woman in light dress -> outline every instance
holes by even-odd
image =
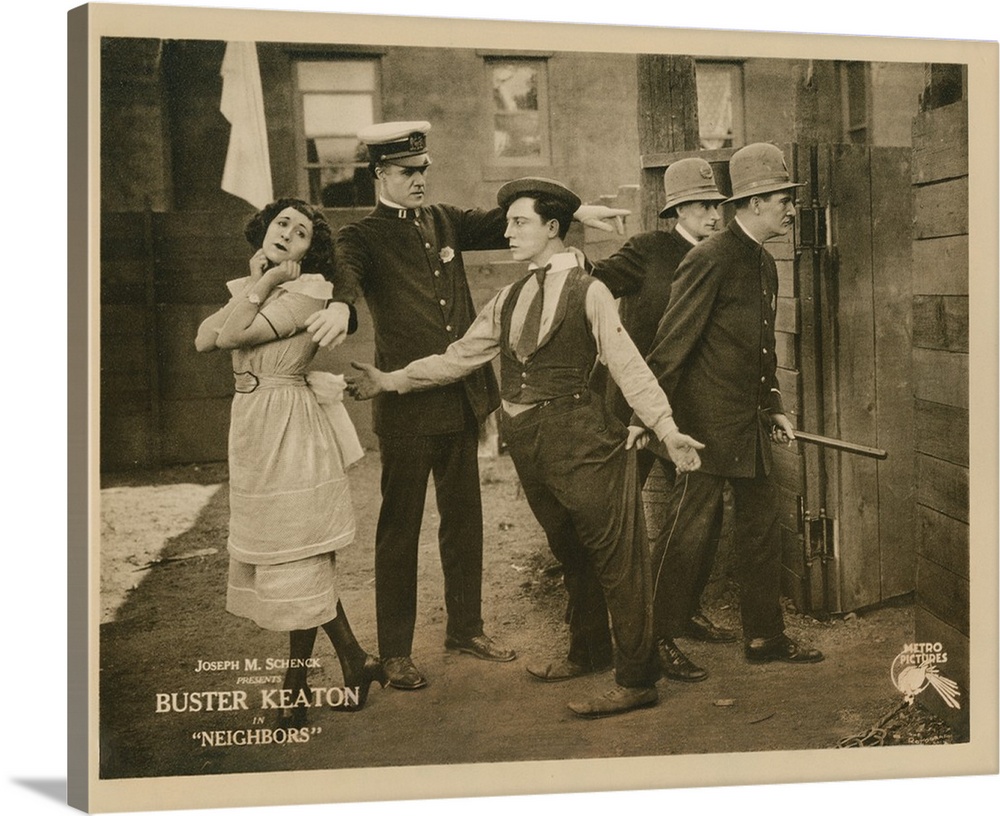
[[[344,380],[333,375],[306,371],[318,348],[305,328],[306,318],[324,306],[333,293],[329,279],[333,261],[331,228],[319,210],[297,199],[282,198],[266,206],[248,223],[245,234],[254,252],[249,262],[249,277],[227,283],[232,299],[200,325],[196,340],[197,351],[231,349],[235,384],[229,439],[230,517],[227,611],[253,620],[264,629],[289,632],[290,648],[280,723],[302,726],[313,700],[305,677],[319,626],[331,639],[342,668],[344,687],[342,710],[358,710],[364,705],[372,681],[387,682],[381,661],[367,653],[356,641],[338,596],[334,553],[354,539],[355,525],[345,468],[363,453],[340,399]]]

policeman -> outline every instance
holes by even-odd
[[[775,332],[778,280],[775,262],[763,243],[790,232],[794,222],[794,189],[780,148],[759,142],[738,150],[731,159],[730,170],[736,214],[729,227],[694,246],[677,268],[668,307],[646,360],[675,408],[677,422],[705,445],[701,470],[678,477],[669,494],[667,508],[669,545],[659,540],[653,554],[654,577],[659,570],[668,632],[684,626],[689,615],[706,542],[716,540],[721,529],[723,485],[729,480],[735,501],[734,532],[745,657],[752,664],[778,660],[793,663],[811,663],[824,659],[820,651],[800,645],[785,634],[780,599],[781,549],[770,443],[794,440],[794,429],[784,410],[776,376]]]
[[[447,647],[488,661],[513,661],[515,653],[484,634],[481,607],[483,528],[478,462],[478,427],[499,404],[498,386],[491,367],[486,366],[446,385],[417,393],[378,395],[373,404],[374,430],[379,439],[382,499],[375,539],[375,581],[378,642],[392,687],[403,689],[421,689],[428,680],[411,658],[416,612],[417,552],[428,479],[433,474],[439,517],[438,539],[444,578]],[[375,336],[375,363],[380,369],[395,370],[418,358],[441,352],[470,328],[475,312],[463,260],[463,251],[506,248],[506,219],[500,207],[488,211],[427,202],[426,180],[431,162],[426,143],[431,124],[423,120],[375,124],[357,134],[367,147],[371,171],[378,182],[378,201],[372,213],[338,231],[335,242],[334,303],[310,318],[308,328],[320,346],[340,342],[356,323],[355,305],[363,296],[371,313]],[[588,221],[616,216],[626,212],[599,206],[579,207],[574,217]]]

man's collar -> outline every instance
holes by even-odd
[[[579,266],[575,254],[567,250],[553,254],[549,259],[548,262],[550,272],[559,272],[578,267]],[[530,263],[529,270],[534,270],[538,268],[538,264]]]
[[[421,212],[421,208],[405,208],[381,196],[380,195],[378,205],[378,210],[383,214],[389,217],[395,217],[404,220],[414,220],[420,216]]]
[[[679,223],[677,223],[674,228],[676,233],[680,235],[684,239],[693,246],[700,242],[695,238]]]
[[[732,221],[735,224],[739,231],[756,244],[762,247],[763,243],[754,237],[747,228],[740,220],[739,216],[737,214]]]

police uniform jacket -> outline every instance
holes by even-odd
[[[365,298],[375,329],[375,365],[382,370],[394,370],[424,356],[443,352],[451,342],[462,336],[476,315],[462,258],[462,251],[506,248],[504,211],[465,210],[445,204],[429,205],[416,210],[400,210],[379,202],[375,209],[358,222],[340,228],[335,239],[334,300],[354,305],[361,296]],[[499,405],[499,391],[492,367],[486,366],[469,374],[462,381],[429,391],[404,394],[387,393],[376,396],[373,406],[374,431],[379,435],[431,435],[460,432],[472,421],[481,422]]]
[[[629,291],[620,299],[619,312],[622,324],[643,356],[647,355],[655,338],[658,326],[669,301],[672,282],[678,265],[693,245],[672,228],[670,231],[656,231],[638,234],[625,243],[615,254],[594,264],[593,269],[594,276],[641,280],[641,287],[636,291]],[[605,401],[624,423],[628,420],[631,410],[612,378],[605,378]]]
[[[774,258],[733,220],[727,229],[704,240],[688,252],[675,273],[668,306],[646,360],[671,402],[678,425],[706,446],[701,453],[703,472],[726,477],[750,477],[770,472],[769,414],[784,412],[776,376],[774,319],[776,312],[778,280]]]

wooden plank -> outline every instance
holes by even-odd
[[[793,297],[797,291],[795,277],[795,263],[790,259],[788,260],[778,260],[776,263],[776,269],[778,276],[778,291],[781,296],[786,297]]]
[[[161,454],[164,465],[196,462],[225,461],[227,457],[228,434],[231,397],[210,400],[164,400],[161,407],[163,420],[163,428]]]
[[[959,465],[969,466],[969,413],[967,409],[917,399],[914,407],[915,429],[915,447],[917,451]]]
[[[969,193],[967,177],[963,177],[914,188],[914,238],[921,239],[968,234]]]
[[[798,372],[778,366],[777,373],[778,386],[781,393],[782,401],[785,412],[791,416],[797,416],[799,410],[800,378]]]
[[[832,148],[835,171],[831,194],[838,246],[838,297],[836,345],[830,348],[836,355],[836,390],[828,407],[837,413],[837,433],[833,435],[828,421],[828,434],[860,444],[877,445],[877,402],[873,262],[873,226],[876,216],[872,209],[870,149],[859,145],[836,145]],[[873,460],[841,454],[836,459],[839,478],[838,492],[831,501],[839,526],[841,592],[844,609],[854,609],[881,601],[880,572],[878,468]]]
[[[160,306],[159,315],[161,343],[158,353],[162,386],[161,393],[164,400],[173,400],[232,397],[233,383],[231,355],[228,351],[218,350],[207,353],[200,353],[195,350],[194,341],[200,323],[217,309],[213,306]]]
[[[796,334],[784,332],[776,332],[775,340],[776,346],[775,350],[779,365],[792,370],[800,368],[800,363],[797,352]]]
[[[914,294],[967,295],[969,291],[969,243],[967,234],[914,241],[913,246],[913,284]]]
[[[100,331],[103,342],[110,342],[113,336],[147,336],[151,328],[148,312],[143,305],[129,304],[109,304],[102,306]]]
[[[913,184],[922,184],[968,174],[968,102],[964,101],[919,114],[913,121],[913,157],[912,178]]]
[[[102,264],[126,260],[140,260],[144,262],[148,257],[148,250],[145,243],[145,226],[146,214],[142,212],[102,212],[100,228],[100,255]]]
[[[913,351],[913,370],[914,396],[919,399],[969,409],[969,354],[916,348]]]
[[[775,482],[791,493],[801,495],[804,489],[803,474],[803,459],[798,450],[799,446],[794,444],[790,447],[784,445],[772,444],[772,458],[774,466],[773,475]]]
[[[921,558],[918,562],[917,579],[917,589],[920,606],[967,636],[969,632],[969,580],[929,560]]]
[[[146,368],[146,352],[143,344],[130,342],[122,343],[109,342],[101,345],[101,371],[116,372],[144,372]]]
[[[791,297],[778,297],[776,305],[775,330],[797,334],[799,330],[799,302],[797,298]]]
[[[114,414],[102,410],[101,421],[100,452],[100,467],[102,472],[116,471],[155,466],[154,445],[155,432],[151,424],[151,414],[147,411],[140,414]]]
[[[919,695],[920,705],[950,725],[954,730],[956,738],[961,742],[968,741],[970,709],[979,702],[970,698],[969,668],[970,664],[970,644],[968,634],[964,634],[935,616],[928,610],[918,605],[915,611],[915,642],[941,643],[948,656],[948,661],[939,668],[941,674],[959,685],[959,709],[950,708],[932,688],[927,689]],[[983,695],[986,699],[991,692],[986,691]]]
[[[913,297],[911,280],[912,244],[908,229],[911,221],[910,202],[910,150],[905,148],[871,148],[871,193],[873,214],[877,220],[872,243],[872,278],[875,327],[876,440],[879,447],[892,452],[886,460],[877,463],[879,499],[879,535],[882,599],[899,596],[914,590],[916,555],[914,528],[915,524],[914,456],[911,325]]]
[[[967,296],[917,295],[913,299],[913,345],[917,347],[958,352],[969,352],[969,304]]]
[[[969,472],[968,468],[953,464],[922,454],[918,454],[916,462],[918,501],[921,505],[930,508],[961,522],[969,523]]]
[[[969,525],[924,506],[919,506],[917,510],[918,555],[939,565],[964,578],[968,578],[970,557],[969,549],[970,537]]]

